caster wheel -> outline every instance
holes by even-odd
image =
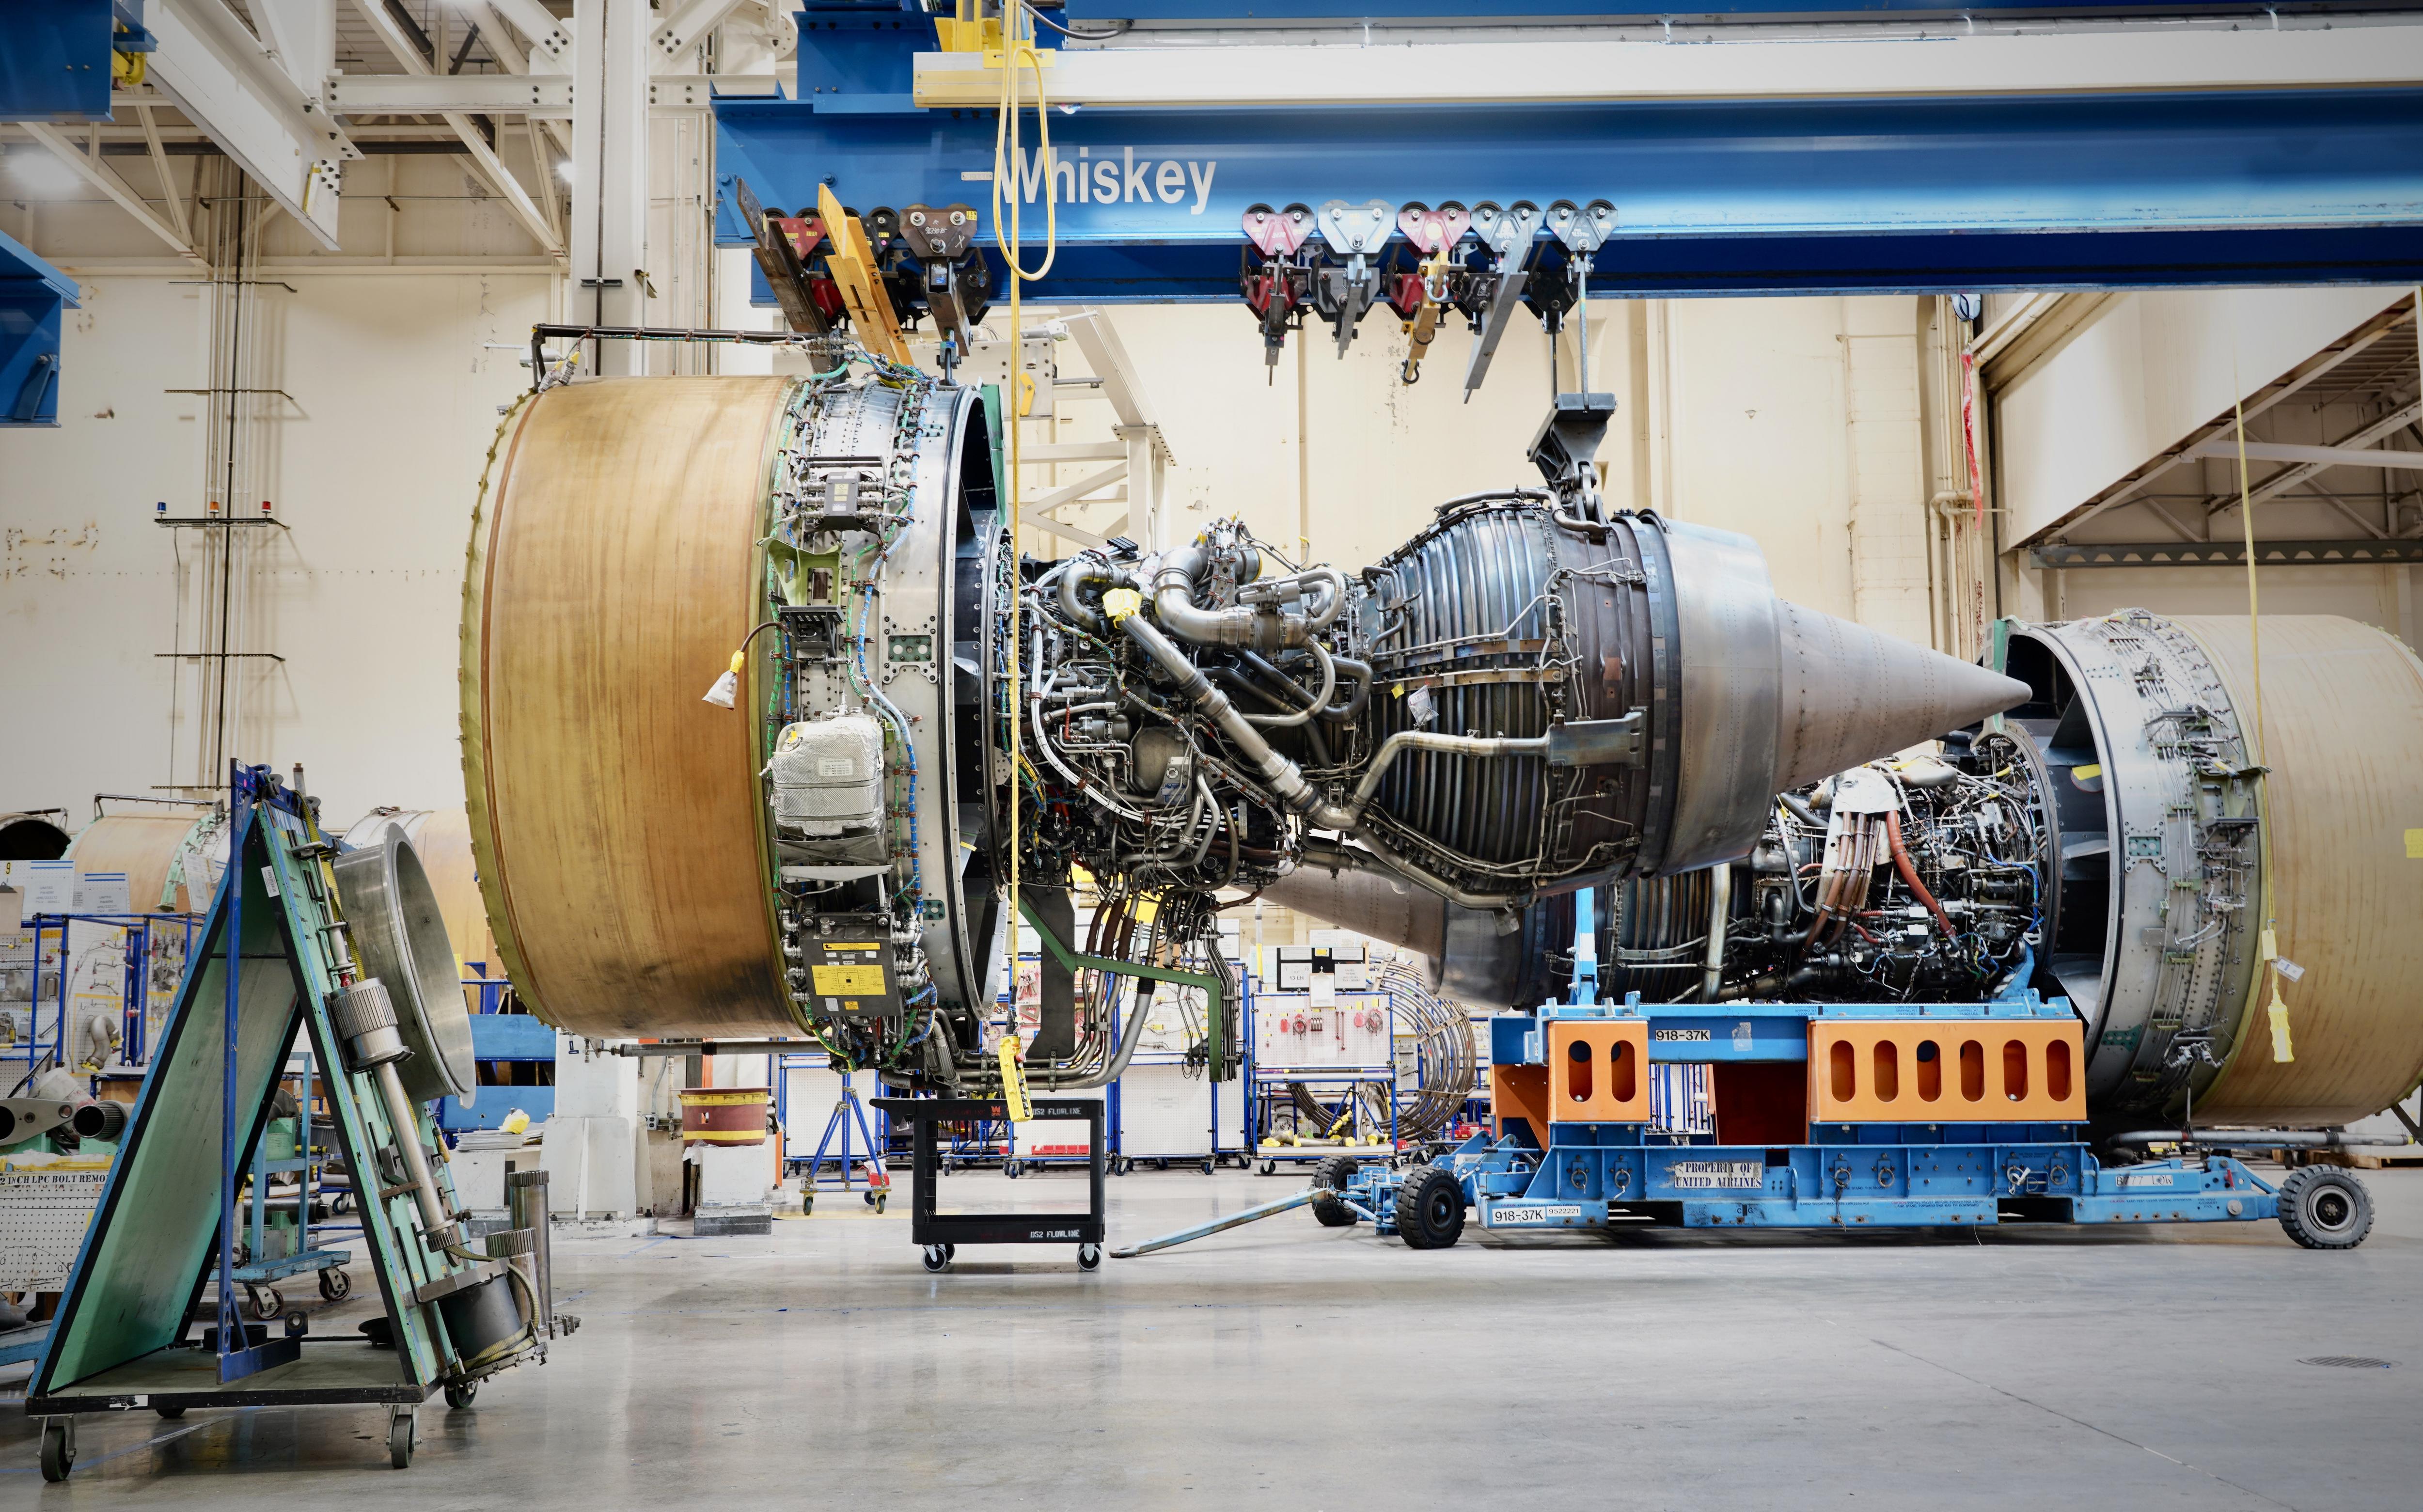
[[[1213,1174],[1215,1168],[1215,1162],[1212,1159],[1206,1158],[1201,1164],[1202,1173],[1208,1176]]]
[[[921,1258],[924,1268],[929,1272],[940,1273],[947,1267],[951,1259],[951,1246],[930,1244],[923,1248]]]
[[[55,1418],[46,1421],[41,1432],[40,1460],[41,1473],[45,1482],[64,1482],[71,1472],[75,1456],[72,1419]]]
[[[879,1208],[879,1201],[876,1193],[870,1189],[863,1194],[863,1201],[865,1205],[871,1208]]]
[[[450,1408],[458,1409],[469,1408],[475,1400],[479,1387],[477,1382],[449,1383],[444,1389],[445,1398]]]
[[[262,1321],[277,1320],[283,1314],[284,1301],[281,1294],[275,1288],[249,1290],[248,1295],[253,1317]]]
[[[884,1195],[877,1195],[873,1200],[872,1204],[874,1212],[879,1216],[883,1215],[888,1198]]]
[[[417,1434],[416,1420],[408,1410],[391,1417],[388,1438],[391,1468],[398,1470],[408,1469],[416,1447]]]
[[[352,1285],[349,1275],[346,1271],[336,1267],[320,1271],[318,1283],[321,1294],[325,1299],[332,1301],[341,1299],[350,1295]]]
[[[947,1243],[942,1246],[946,1259],[955,1260],[956,1256],[956,1245]]]
[[[1005,1174],[1010,1179],[1017,1179],[1022,1174],[1022,1169],[1020,1162],[1013,1160],[1005,1164]]]
[[[1090,1271],[1099,1268],[1102,1258],[1102,1252],[1099,1245],[1085,1244],[1079,1247],[1077,1252],[1077,1263],[1082,1270]]]
[[[182,1418],[187,1409],[182,1406],[159,1406],[154,1409],[160,1418],[172,1421]]]
[[[1269,1176],[1276,1174],[1276,1164],[1275,1160],[1266,1159],[1262,1163],[1260,1169],[1260,1175]]]
[[[1165,1172],[1169,1168],[1167,1159],[1155,1159],[1154,1166],[1156,1170]]]

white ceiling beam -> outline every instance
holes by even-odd
[[[463,12],[479,27],[492,56],[506,72],[527,75],[531,71],[529,55],[514,40],[512,31],[484,0],[464,0]],[[536,136],[537,118],[531,118],[532,155],[541,185],[537,197],[546,212],[549,225],[561,234],[550,171]],[[567,119],[546,119],[546,131],[568,158],[572,150]]]
[[[2254,441],[2244,442],[2243,454],[2250,460],[2311,464],[2320,467],[2356,467],[2423,470],[2423,451],[2393,451],[2350,446],[2328,446]],[[2198,456],[2234,460],[2240,453],[2239,444],[2229,439],[2215,439],[2200,443],[2191,450]]]
[[[147,23],[158,40],[147,75],[326,251],[337,251],[340,163],[358,155],[339,123],[298,86],[222,0],[155,0]]]
[[[326,79],[325,95],[331,109],[341,116],[468,114],[509,114],[566,120],[573,116],[574,78],[569,74],[504,72],[484,74],[335,74]],[[716,95],[772,96],[780,89],[774,74],[750,75],[667,75],[648,82],[649,103],[654,110],[706,110]]]
[[[318,94],[323,82],[334,69],[336,35],[335,0],[249,0],[249,8],[271,56],[293,85],[307,97]]]
[[[191,226],[157,126],[153,108],[148,104],[135,107],[151,162],[160,182],[170,222],[182,241],[188,245],[192,242]]]
[[[1108,47],[1055,50],[1042,73],[1050,103],[1118,108],[1398,104],[1414,98],[1430,104],[1615,101],[1963,97],[2120,92],[2404,87],[2423,80],[2423,26],[2393,24],[2300,31],[2133,29],[2013,35],[1781,39],[1671,45],[1655,38],[1411,41],[1362,46],[1357,39],[1301,45],[1154,46],[1148,37]],[[1000,102],[1003,78],[973,54],[936,52],[913,56],[914,100],[919,106],[989,107]],[[1019,87],[1032,100],[1032,74],[1021,73]]]
[[[663,72],[678,61],[732,11],[737,8],[741,0],[692,0],[655,31],[652,37],[650,65],[652,72]]]
[[[2254,486],[2248,498],[2253,504],[2262,504],[2303,484],[2334,464],[2307,461],[2288,467]],[[2364,448],[2423,416],[2423,402],[2410,404],[2345,438],[2340,448],[2324,449],[2335,451],[2347,447]],[[2218,499],[2209,507],[2208,514],[2216,515],[2239,505],[2241,500],[2234,495]],[[2249,442],[2249,460],[2254,460],[2253,447],[2267,443]],[[2230,456],[2235,457],[2235,438],[2228,442]],[[2197,450],[2217,443],[2217,438],[2200,444]]]
[[[550,68],[570,69],[575,54],[575,40],[572,33],[536,0],[489,0],[490,6],[527,39],[531,54],[548,59]]]
[[[462,142],[483,176],[505,202],[508,209],[541,247],[551,253],[564,251],[563,242],[517,180],[499,158],[466,111],[429,111],[441,116]],[[353,0],[356,10],[377,34],[407,75],[430,75],[432,67],[379,0]],[[500,76],[517,84],[527,82],[528,76]],[[479,76],[451,75],[450,81]],[[332,92],[339,80],[330,78]],[[332,97],[331,109],[339,108]]]
[[[75,145],[57,127],[37,122],[21,122],[26,132],[87,183],[119,205],[179,254],[199,261],[199,256],[186,236],[181,235],[175,226],[156,214],[117,173]]]

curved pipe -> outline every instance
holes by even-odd
[[[1338,669],[1353,680],[1354,687],[1353,694],[1345,704],[1322,709],[1321,716],[1325,719],[1350,720],[1359,715],[1368,704],[1374,677],[1373,670],[1369,662],[1338,655],[1333,660]]]
[[[1948,937],[1956,935],[1954,927],[1937,899],[1918,877],[1912,859],[1904,843],[1898,808],[1886,812],[1886,835],[1892,862],[1905,885],[1926,908]]]
[[[1107,568],[1085,563],[1081,561],[1061,572],[1057,589],[1058,602],[1064,613],[1082,627],[1098,635],[1105,629],[1101,615],[1085,607],[1079,596],[1081,587],[1091,582],[1116,582],[1116,576]]]
[[[1305,724],[1318,713],[1324,712],[1336,687],[1337,670],[1334,661],[1324,647],[1316,641],[1307,645],[1321,666],[1322,676],[1320,692],[1307,704],[1291,713],[1243,716],[1251,723],[1266,727],[1286,727]],[[1294,681],[1265,660],[1245,652],[1243,658],[1257,668],[1277,678],[1281,685],[1299,697],[1307,696]]]

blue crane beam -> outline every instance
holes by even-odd
[[[1059,263],[1030,296],[1097,301],[1234,298],[1243,209],[1258,202],[1612,199],[1620,225],[1597,258],[1592,291],[1616,295],[2414,281],[2423,263],[2423,90],[2349,89],[2022,98],[1290,109],[1089,109],[1052,115],[1055,171],[1043,173],[1029,115],[1017,187],[1028,241],[1042,240],[1047,187],[1058,217]],[[718,101],[719,168],[727,180],[718,240],[745,243],[727,183],[737,173],[768,207],[812,204],[820,181],[852,208],[967,202],[990,215],[994,112],[898,108],[878,94],[834,101]]]

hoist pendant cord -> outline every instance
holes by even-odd
[[[2257,788],[2264,802],[2259,804],[2257,829],[2259,880],[2263,899],[2259,969],[2266,974],[2271,994],[2266,1008],[2274,1063],[2288,1063],[2294,1059],[2287,1006],[2281,994],[2273,885],[2272,827],[2268,821],[2269,763],[2264,728],[2257,572],[2252,523],[2252,503],[2241,394],[2234,403],[2242,533],[2247,579],[2256,764],[2260,770]],[[2233,362],[2233,391],[2240,389]]]
[[[1056,197],[1052,187],[1047,100],[1040,59],[1035,49],[1024,0],[1006,12],[995,161],[991,190],[995,233],[1009,277],[1009,378],[1005,426],[1008,443],[1009,661],[1010,717],[1008,721],[1010,772],[1006,837],[1011,962],[1018,960],[1017,899],[1021,899],[1020,828],[1022,706],[1021,587],[1019,569],[1022,518],[1022,456],[1019,387],[1022,372],[1022,283],[1044,278],[1056,257]],[[1034,73],[1047,220],[1047,247],[1041,263],[1030,272],[1020,262],[1021,231],[1017,170],[1020,161],[1016,81],[1021,62]],[[1013,186],[1005,215],[1002,186],[1006,177]],[[1006,1035],[1016,1038],[1014,1017]]]

